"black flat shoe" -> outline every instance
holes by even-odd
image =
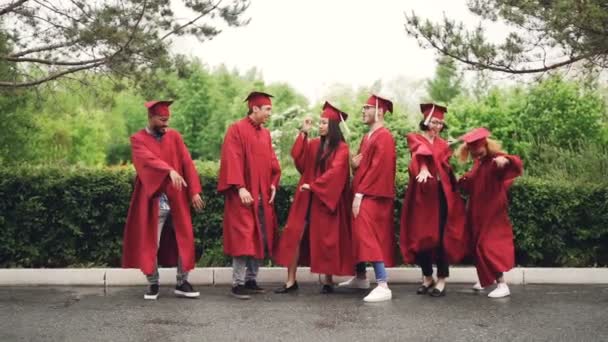
[[[433,282],[427,286],[423,285],[422,285],[417,289],[416,293],[419,295],[424,295],[428,293],[429,293],[429,289],[433,287],[435,284],[435,282]]]
[[[437,288],[433,288],[429,293],[430,296],[435,297],[442,297],[446,295],[446,289],[445,286],[443,290],[438,290]]]
[[[330,294],[334,292],[334,290],[333,286],[328,284],[324,284],[321,289],[320,293],[323,294]]]
[[[287,288],[285,284],[283,286],[275,290],[274,289],[274,293],[281,294],[291,293],[297,291],[299,288],[297,281],[291,286]]]

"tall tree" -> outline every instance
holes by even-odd
[[[434,78],[428,81],[427,82],[426,87],[428,94],[433,101],[448,104],[450,103],[452,99],[459,95],[461,92],[462,75],[458,70],[453,59],[449,57],[443,56],[437,59],[438,64],[436,69]]]
[[[406,32],[417,40],[422,47],[436,49],[442,54],[467,64],[474,69],[486,69],[515,74],[525,74],[543,72],[580,62],[590,68],[608,66],[608,1],[599,0],[468,0],[468,9],[485,20],[496,21],[501,20],[515,29],[510,32],[502,44],[495,44],[488,41],[481,25],[471,31],[465,29],[464,25],[446,17],[441,24],[435,24],[421,18],[413,12],[406,16]]]
[[[218,93],[214,78],[201,64],[193,63],[191,67],[192,71],[190,77],[182,82],[179,93],[179,97],[174,106],[174,114],[173,125],[184,135],[184,140],[190,151],[193,159],[218,160],[223,135],[222,128],[224,120],[219,104],[222,94]]]
[[[237,26],[248,24],[248,20],[242,20],[241,16],[249,5],[249,0],[184,0],[171,2],[163,0],[106,0],[96,1],[74,0],[13,0],[0,6],[0,21],[12,51],[0,54],[0,60],[19,67],[19,73],[13,77],[0,79],[0,87],[25,87],[37,85],[84,70],[92,69],[113,72],[120,75],[135,74],[149,67],[168,63],[168,48],[172,37],[186,35],[194,36],[202,42],[220,34],[222,25]],[[179,6],[179,16],[173,11]],[[190,17],[184,18],[184,12],[188,12]]]

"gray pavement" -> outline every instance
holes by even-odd
[[[228,295],[229,287],[197,287],[201,292],[201,298],[192,300],[175,298],[169,286],[163,287],[158,301],[143,301],[143,287],[0,287],[0,341],[271,341],[542,341],[608,341],[608,286],[588,285],[543,285],[511,286],[512,297],[496,300],[486,298],[487,293],[476,294],[463,284],[448,284],[448,296],[441,298],[415,295],[416,285],[392,285],[394,299],[389,302],[368,304],[361,301],[365,293],[347,289],[331,295],[318,294],[318,286],[306,285],[297,294],[279,295],[271,293],[257,296],[249,301],[236,300]]]

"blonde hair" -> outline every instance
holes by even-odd
[[[489,138],[487,138],[486,143],[487,155],[495,155],[500,153],[507,154],[502,149],[500,142]],[[466,143],[464,143],[457,149],[456,154],[460,163],[466,163],[469,158],[470,151]]]

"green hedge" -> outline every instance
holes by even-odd
[[[129,168],[103,169],[21,168],[17,170],[0,169],[0,267],[63,267],[120,266],[122,234],[133,184],[134,172]],[[515,228],[518,265],[527,266],[608,266],[608,186],[580,186],[523,178],[513,186],[511,193],[511,215]],[[199,266],[225,266],[229,260],[222,254],[221,229],[224,199],[215,192],[215,168],[211,165],[198,165],[202,175],[207,208],[203,213],[194,215],[196,245],[204,250]],[[280,222],[285,223],[294,187],[291,176],[288,185],[283,185],[277,195],[277,208]],[[399,186],[395,217],[397,225],[404,186]]]

